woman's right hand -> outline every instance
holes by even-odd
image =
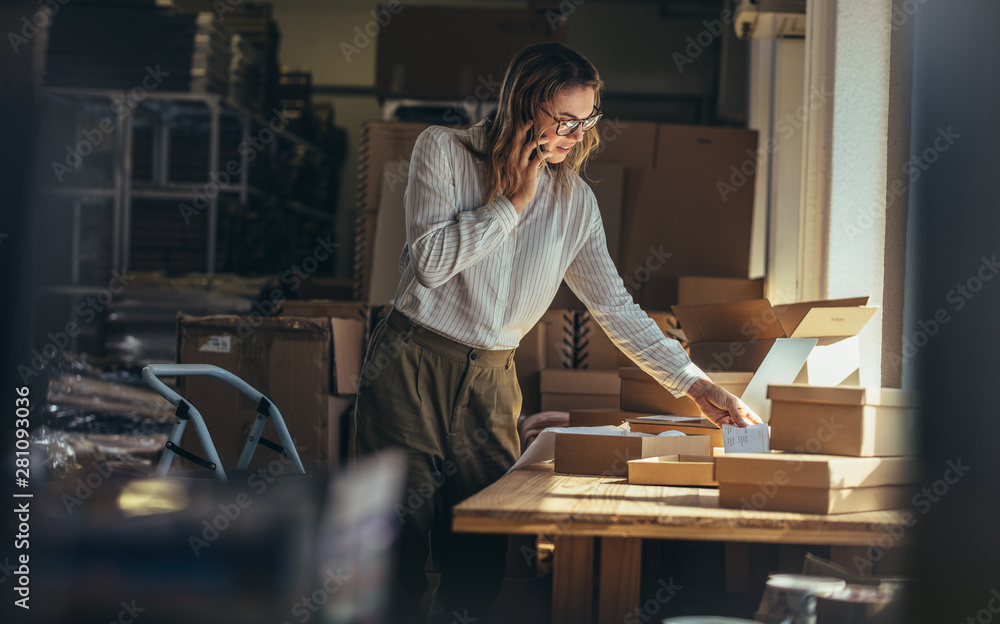
[[[541,146],[548,142],[549,138],[543,137],[536,139],[531,138],[532,121],[528,121],[523,132],[524,137],[522,150],[513,152],[512,157],[511,168],[518,168],[521,173],[521,185],[513,194],[507,196],[515,208],[519,215],[533,199],[537,189],[539,171],[544,167],[548,152],[542,150]]]

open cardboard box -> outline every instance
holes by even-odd
[[[706,435],[676,436],[662,436],[640,435],[623,431],[621,435],[594,435],[574,433],[557,433],[555,437],[555,472],[611,476],[627,476],[628,460],[667,455],[711,455],[710,437]]]
[[[682,330],[670,332],[689,342],[692,361],[707,372],[725,370],[756,371],[778,338],[813,339],[817,341],[799,380],[812,384],[835,385],[859,379],[859,354],[856,336],[877,312],[877,307],[867,305],[868,297],[814,301],[773,306],[765,299],[716,304],[673,306]]]
[[[338,458],[341,417],[352,403],[360,379],[364,322],[355,318],[278,316],[259,319],[251,326],[247,317],[230,315],[199,317],[179,315],[177,329],[178,363],[215,365],[233,373],[268,397],[280,412],[302,460],[309,468],[334,466]],[[223,382],[202,376],[178,377],[179,392],[204,415],[221,460],[226,467],[235,466],[257,414],[257,405]],[[202,450],[193,428],[188,427],[180,446],[198,453]],[[275,456],[265,449],[258,449],[251,464],[252,469],[266,464]],[[265,436],[273,436],[269,424]]]
[[[670,455],[628,461],[628,479],[630,484],[702,487],[715,487],[718,483],[715,477],[715,457],[695,455]]]
[[[768,394],[772,401],[771,432],[771,448],[789,451],[864,457],[912,455],[916,452],[916,434],[917,430],[916,401],[912,393],[898,389],[852,387],[848,386],[822,387],[799,384],[770,386]]]
[[[825,514],[870,511],[905,507],[910,502],[918,475],[918,464],[916,458],[900,457],[847,457],[828,455],[780,453],[735,453],[716,457],[716,474],[720,489],[720,507]]]

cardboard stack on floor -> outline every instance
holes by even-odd
[[[177,332],[178,362],[184,364],[211,364],[232,372],[267,396],[280,411],[308,473],[332,469],[346,457],[347,434],[343,430],[343,414],[351,408],[360,378],[369,309],[364,303],[339,301],[319,302],[287,302],[282,303],[281,316],[241,315],[220,315],[204,317],[179,316]],[[178,377],[179,392],[203,413],[214,443],[225,468],[234,467],[257,415],[257,406],[234,389],[216,380],[205,377]],[[259,447],[251,463],[251,469],[278,467],[274,460],[283,458],[263,447]],[[180,446],[200,454],[200,446],[189,426]],[[272,436],[269,424],[264,435]]]
[[[910,392],[893,389],[868,389],[856,386],[811,386],[804,384],[770,386],[768,394],[771,400],[771,454],[736,454],[718,458],[717,465],[721,507],[827,514],[895,509],[909,506],[918,469],[915,454],[916,412],[914,398]]]

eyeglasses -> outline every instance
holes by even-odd
[[[581,127],[583,132],[586,132],[593,128],[602,116],[603,112],[594,106],[596,113],[585,119],[559,120],[550,114],[555,120],[559,122],[555,133],[560,136],[567,136],[572,134],[576,131],[577,127]]]

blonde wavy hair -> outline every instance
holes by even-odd
[[[579,53],[560,43],[548,42],[527,46],[513,58],[506,70],[500,87],[496,117],[487,120],[484,141],[480,150],[469,141],[463,141],[466,148],[484,165],[482,173],[486,196],[484,203],[492,202],[501,191],[501,180],[507,181],[506,195],[513,195],[523,182],[519,168],[511,166],[512,154],[524,148],[520,139],[524,134],[527,120],[534,119],[536,111],[549,108],[553,101],[564,89],[593,88],[595,93],[595,106],[600,108],[600,97],[604,84],[592,63]],[[564,190],[570,185],[569,171],[579,174],[580,168],[601,142],[596,131],[587,131],[562,162],[542,165],[553,171]],[[548,126],[532,131],[532,137],[536,137],[546,130]]]

